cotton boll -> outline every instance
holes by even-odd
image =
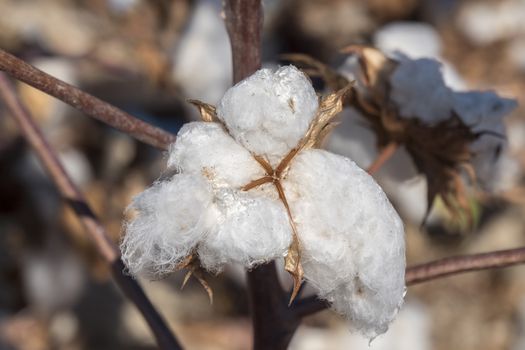
[[[231,52],[228,35],[225,28],[224,23],[220,15],[220,2],[201,0],[196,2],[195,7],[189,24],[181,39],[174,56],[173,74],[175,79],[183,89],[185,95],[191,98],[205,101],[213,104],[217,103],[232,83],[232,77]]]
[[[392,53],[396,51],[400,51],[413,58],[428,57],[436,57],[440,55],[442,47],[441,39],[439,34],[433,26],[419,22],[410,22],[396,22],[390,23],[380,28],[374,35],[374,43],[377,48],[385,52]]]
[[[434,124],[449,118],[453,107],[452,91],[445,85],[441,71],[441,66],[438,61],[430,59],[419,59],[415,60],[405,59],[400,61],[399,65],[391,76],[390,81],[392,89],[391,94],[391,99],[397,104],[401,116],[407,118],[417,118],[428,124]]]
[[[40,251],[33,251],[28,253],[22,260],[22,275],[25,295],[30,305],[37,311],[45,315],[51,314],[65,308],[71,307],[81,297],[85,282],[85,272],[82,267],[82,263],[77,256],[65,248],[63,244],[53,239]]]
[[[284,206],[279,200],[260,196],[260,193],[254,193],[222,188],[216,191],[215,200],[218,219],[217,223],[201,245],[198,251],[201,263],[209,271],[220,271],[225,264],[239,264],[248,268],[254,267],[255,265],[283,257],[291,242],[291,230]]]
[[[303,251],[302,261],[306,279],[319,289],[319,296],[333,302],[333,308],[351,321],[351,327],[370,337],[385,332],[402,302],[405,290],[404,280],[405,260],[403,224],[382,190],[369,175],[347,158],[320,150],[307,150],[299,154],[292,163],[284,183],[285,190],[289,200],[293,217],[296,223]]]
[[[161,275],[172,271],[175,266],[190,253],[209,230],[215,221],[211,208],[213,197],[211,187],[202,176],[178,174],[168,181],[158,182],[148,189],[135,197],[128,210],[133,209],[138,212],[136,217],[127,223],[125,236],[121,245],[122,259],[132,274],[137,275]]]
[[[441,38],[439,34],[433,26],[419,22],[401,21],[387,24],[378,30],[374,35],[374,44],[377,48],[393,58],[405,59],[409,56],[411,59],[424,58],[433,58],[440,61],[442,65],[443,78],[447,86],[461,90],[465,89],[466,84],[456,70],[453,65],[441,56],[442,46]]]
[[[288,152],[295,147],[304,136],[318,109],[318,98],[308,78],[294,66],[285,66],[274,72],[268,69],[261,69],[249,77],[228,90],[220,102],[217,109],[218,116],[226,125],[232,136],[247,149],[257,155],[266,156],[273,166],[277,165]]]
[[[192,122],[184,125],[178,133],[176,141],[170,148],[168,163],[168,167],[176,169],[186,173],[201,174],[207,178],[215,184],[224,184],[234,187],[241,187],[258,178],[265,176],[262,168],[248,151],[237,143],[223,128],[220,124],[208,122]]]

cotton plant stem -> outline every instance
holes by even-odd
[[[525,246],[519,248],[468,255],[449,257],[438,260],[412,266],[407,268],[405,279],[408,286],[426,282],[436,279],[468,272],[506,267],[525,263]],[[315,297],[310,297],[298,301],[293,307],[293,311],[299,317],[307,316],[323,310],[330,306],[328,303]]]
[[[23,82],[70,105],[86,114],[107,124],[145,143],[160,149],[167,149],[170,143],[174,142],[175,136],[161,129],[140,120],[108,103],[101,100],[75,87],[49,75],[20,59],[0,49],[0,70],[5,72],[14,78]]]
[[[258,350],[283,350],[287,348],[300,321],[290,310],[287,305],[288,297],[279,282],[274,261],[248,271],[247,275],[253,326],[253,349]],[[225,23],[230,39],[232,50],[234,81],[236,83],[250,75],[261,67],[261,51],[262,11],[260,0],[225,0],[224,5]]]
[[[391,142],[388,144],[382,149],[377,157],[369,167],[368,166],[367,172],[371,175],[372,175],[378,171],[393,155],[398,148],[400,146],[395,142]]]
[[[16,94],[12,85],[4,73],[0,73],[0,98],[4,103],[10,115],[15,119],[26,139],[36,153],[63,197],[78,217],[95,246],[101,255],[110,266],[114,280],[123,292],[137,307],[149,325],[161,349],[182,349],[177,340],[166,325],[164,321],[135,280],[123,273],[124,265],[120,258],[119,250],[111,240],[103,226],[89,206],[81,192],[68,175],[59,160],[57,155],[45,138],[39,127],[32,118],[28,110],[22,103]]]
[[[230,43],[232,51],[233,75],[234,84],[239,82],[253,73],[261,67],[261,44],[263,17],[263,13],[261,5],[261,0],[225,0],[224,5],[225,24],[230,39]]]

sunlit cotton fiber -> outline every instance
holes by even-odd
[[[386,331],[403,301],[405,260],[403,225],[382,190],[369,175],[347,158],[323,150],[301,149],[291,161],[283,173],[269,175],[259,159],[266,159],[274,169],[289,152],[300,145],[318,111],[318,99],[307,77],[293,66],[287,66],[274,71],[265,68],[228,90],[217,108],[219,122],[196,122],[187,124],[179,131],[176,142],[168,149],[168,175],[135,198],[131,206],[137,215],[128,222],[122,245],[123,259],[133,275],[161,275],[171,271],[187,256],[196,254],[202,267],[213,273],[220,272],[226,264],[238,264],[250,268],[286,256],[292,243],[292,226],[296,226],[305,279],[318,289],[320,297],[331,302],[334,309],[350,321],[350,328],[359,331],[370,338]],[[281,183],[287,200],[279,196],[273,181]],[[245,187],[266,176],[267,183]],[[291,215],[287,212],[285,203],[289,204]]]
[[[294,160],[284,185],[300,236],[303,249],[303,265],[306,279],[319,290],[319,296],[331,302],[334,309],[351,321],[352,327],[371,337],[385,332],[389,324],[395,316],[402,302],[405,289],[404,278],[405,264],[404,231],[402,222],[381,188],[369,175],[348,158],[321,150],[307,150],[298,155]]]
[[[272,165],[276,165],[290,150],[294,148],[303,137],[318,110],[318,98],[308,78],[296,68],[292,66],[285,66],[274,72],[269,69],[261,69],[249,77],[228,90],[220,102],[217,110],[219,118],[224,122],[230,133],[239,143],[254,154],[266,156]]]

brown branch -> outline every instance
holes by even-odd
[[[406,281],[407,285],[412,285],[451,275],[474,271],[505,267],[525,263],[525,247],[507,250],[503,250],[477,254],[450,257],[410,267],[406,269]]]
[[[0,73],[0,96],[4,102],[9,112],[17,122],[25,137],[38,156],[63,197],[79,218],[87,233],[93,241],[98,251],[111,267],[113,277],[117,284],[123,292],[138,308],[150,327],[161,349],[182,349],[178,342],[136,281],[123,273],[124,266],[120,258],[119,250],[108,236],[104,228],[87,203],[82,193],[72,181],[61,164],[55,152],[45,138],[27,109],[21,102],[16,94],[14,89],[4,73]]]
[[[505,267],[525,263],[525,247],[515,249],[496,251],[485,253],[450,257],[406,268],[405,283],[409,286],[448,276],[474,271]],[[323,310],[329,307],[328,303],[315,297],[310,297],[298,301],[293,308],[293,312],[299,317],[307,316]]]
[[[260,68],[261,64],[261,38],[263,18],[261,6],[261,0],[228,0],[224,2],[225,22],[230,39],[231,49],[232,47],[233,73],[234,84],[250,75]]]
[[[73,86],[51,76],[18,58],[0,49],[0,71],[4,71],[13,77],[37,89],[57,98],[88,115],[105,123],[145,143],[161,149],[167,149],[170,143],[174,142],[175,136],[165,131],[140,120],[121,110]]]

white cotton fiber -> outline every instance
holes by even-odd
[[[254,154],[264,156],[275,166],[292,149],[297,146],[298,142],[303,138],[318,110],[318,98],[308,78],[294,66],[286,66],[274,71],[267,69],[261,69],[249,77],[228,90],[220,102],[217,109],[218,116],[226,125],[231,135],[242,145]]]
[[[440,55],[442,47],[441,37],[435,27],[425,23],[413,21],[401,21],[399,22],[391,22],[380,28],[374,34],[373,40],[376,47],[381,50],[387,53],[393,53],[399,51],[413,58],[436,57]]]
[[[250,268],[285,256],[292,240],[292,225],[285,206],[272,182],[243,191],[242,187],[264,177],[266,172],[253,156],[257,154],[268,159],[274,167],[294,148],[305,135],[318,110],[318,99],[308,79],[296,68],[289,66],[274,71],[262,69],[228,91],[218,106],[218,116],[225,123],[199,122],[185,124],[169,151],[168,168],[177,172],[171,179],[157,183],[134,199],[131,207],[137,211],[137,216],[128,223],[122,246],[123,260],[133,274],[157,275],[172,271],[187,255],[197,253],[202,267],[211,272],[220,272],[226,264],[237,264]],[[319,292],[319,296],[333,303],[333,308],[351,321],[351,327],[370,337],[385,332],[403,301],[405,267],[403,225],[383,192],[372,178],[347,158],[319,150],[301,150],[292,161],[281,181],[290,205],[293,221],[297,226],[305,277]]]
[[[517,174],[516,161],[512,159],[505,153],[506,145],[506,132],[503,118],[517,107],[516,100],[499,97],[494,91],[473,91],[454,94],[454,110],[460,118],[474,133],[478,134],[478,138],[469,147],[474,153],[473,164],[476,170],[477,178],[479,182],[486,190],[497,191],[511,185],[512,174]],[[507,184],[504,183],[509,180]]]
[[[284,256],[291,242],[291,228],[282,202],[275,199],[266,198],[257,193],[226,189],[219,189],[216,193],[215,202],[218,220],[208,236],[200,246],[198,252],[201,263],[206,269],[216,272],[221,270],[225,264],[236,263],[248,268],[253,267],[258,264],[270,261]]]
[[[192,122],[184,125],[178,133],[176,142],[170,148],[168,162],[168,166],[184,173],[201,174],[216,185],[223,184],[237,188],[246,185],[251,181],[264,176],[264,171],[249,152],[235,141],[224,129],[220,124],[209,122]]]
[[[515,100],[500,97],[494,91],[473,91],[469,92],[458,92],[454,94],[454,110],[463,122],[475,133],[485,132],[487,131],[504,136],[505,134],[505,127],[503,123],[503,117],[516,108],[517,104]]]
[[[284,184],[303,249],[302,261],[306,279],[319,290],[319,296],[333,303],[333,308],[350,320],[352,328],[360,331],[371,338],[385,332],[403,301],[405,290],[404,276],[405,266],[404,231],[402,222],[382,190],[370,176],[347,158],[320,150],[308,150],[299,154],[292,163]]]
[[[401,60],[398,66],[390,78],[391,88],[391,99],[398,106],[400,115],[406,118],[410,118],[419,119],[425,123],[431,125],[450,118],[453,105],[452,90],[446,86],[442,76],[441,66],[438,61],[431,59],[423,59],[411,60],[407,58]]]
[[[154,276],[170,272],[190,253],[209,230],[216,221],[209,209],[213,199],[211,186],[202,176],[194,175],[178,174],[168,181],[158,182],[134,198],[128,210],[136,210],[136,217],[128,222],[126,226],[126,234],[121,244],[122,259],[132,274]]]

